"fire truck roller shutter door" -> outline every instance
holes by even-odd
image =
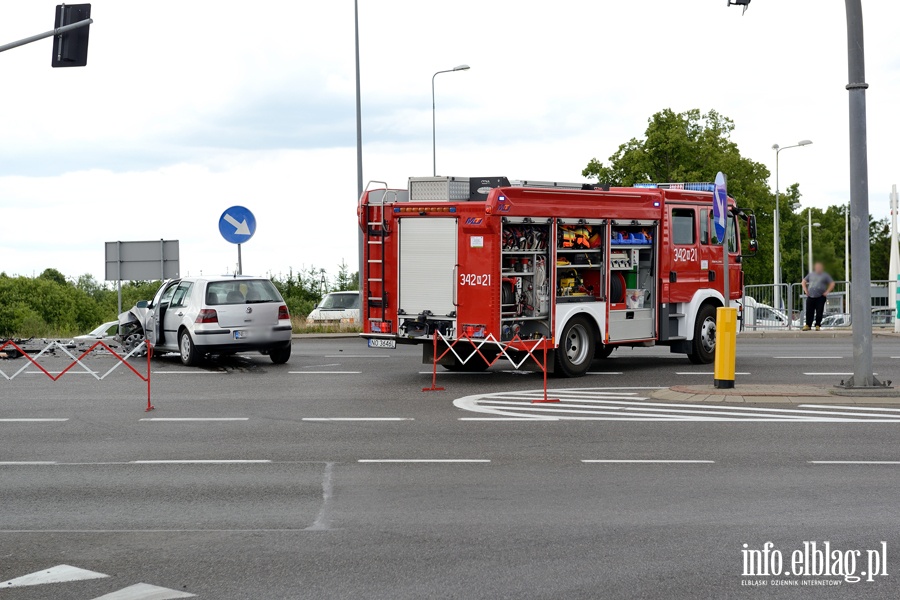
[[[445,316],[455,311],[454,301],[457,282],[454,273],[457,262],[457,222],[456,218],[434,217],[407,217],[399,220],[399,307],[406,315],[415,316],[427,311],[436,316]]]

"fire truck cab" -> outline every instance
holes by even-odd
[[[364,237],[364,253],[361,274],[363,335],[371,347],[394,347],[398,343],[423,344],[423,361],[430,363],[443,354],[439,364],[450,370],[484,370],[502,346],[510,353],[540,346],[550,371],[569,377],[585,375],[594,359],[608,357],[617,347],[665,345],[696,363],[710,363],[714,357],[717,307],[724,306],[723,249],[712,228],[712,184],[648,184],[632,188],[522,181],[511,183],[504,177],[471,178],[425,177],[410,178],[408,190],[370,189],[361,196],[358,214]],[[756,251],[756,218],[729,199],[729,256],[730,302],[741,298],[743,285],[740,222],[746,223],[749,236],[745,250]],[[444,352],[450,344],[469,347],[469,351]]]

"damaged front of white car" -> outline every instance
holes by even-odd
[[[145,335],[147,319],[151,312],[149,307],[150,301],[140,301],[133,308],[128,311],[121,313],[118,318],[119,330],[116,340],[121,343],[125,353],[130,353],[145,340]],[[136,354],[142,356],[146,350],[142,350]]]

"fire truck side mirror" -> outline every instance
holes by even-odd
[[[758,238],[756,216],[751,214],[748,221],[748,229],[749,237],[752,242],[756,242],[757,238]]]

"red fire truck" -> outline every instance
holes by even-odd
[[[366,189],[357,211],[365,240],[361,277],[363,334],[371,348],[392,348],[399,344],[423,344],[423,360],[431,364],[437,351],[441,365],[450,370],[484,370],[488,365],[480,354],[469,358],[476,346],[488,361],[496,357],[500,347],[514,353],[539,346],[546,353],[548,370],[569,377],[585,375],[594,359],[608,357],[617,347],[666,345],[697,363],[709,363],[714,359],[716,307],[723,306],[723,250],[711,226],[713,184],[648,184],[632,188],[522,181],[510,183],[506,178],[410,177],[408,189]],[[756,218],[729,199],[729,252],[730,301],[739,300],[743,286],[741,224],[746,225],[745,252],[756,252]],[[470,349],[446,353],[448,344]]]

